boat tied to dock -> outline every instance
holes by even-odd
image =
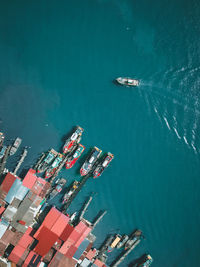
[[[37,171],[38,173],[42,173],[42,172],[46,171],[47,168],[50,163],[54,160],[58,153],[59,152],[57,152],[53,149],[51,149],[43,159],[37,167]]]
[[[4,155],[6,151],[7,147],[8,146],[2,146],[0,149],[0,159],[3,158]]]
[[[22,139],[18,137],[17,137],[14,142],[10,150],[10,155],[14,155],[18,149],[22,141]]]
[[[65,204],[69,199],[78,187],[80,183],[79,182],[75,180],[67,193],[65,193],[65,195],[63,197],[62,204]]]
[[[3,140],[4,142],[5,137],[3,133],[4,132],[0,132],[0,148],[3,144]]]
[[[127,241],[128,241],[129,237],[128,235],[123,235],[120,241],[117,245],[117,248],[120,248],[124,246]]]
[[[137,230],[132,233],[134,234],[131,234],[129,238],[125,244],[125,250],[126,250],[133,246],[134,244],[135,243],[143,237],[142,232],[141,230]]]
[[[63,147],[63,153],[65,154],[71,151],[72,151],[73,146],[79,143],[81,139],[83,131],[85,130],[79,126],[78,125],[76,129],[73,133],[66,141]]]
[[[139,86],[139,80],[127,77],[120,77],[116,79],[116,82],[121,85],[128,86],[132,86],[134,87]]]
[[[73,167],[75,163],[79,158],[82,154],[84,152],[85,148],[82,144],[78,144],[72,155],[73,156],[70,156],[67,160],[65,164],[66,169],[69,169]]]
[[[56,171],[59,166],[59,165],[62,161],[64,157],[63,154],[59,153],[58,153],[56,157],[50,167],[48,168],[47,169],[45,173],[45,178],[47,179],[52,177]]]
[[[98,164],[95,169],[93,173],[93,178],[97,178],[97,177],[101,176],[101,175],[108,166],[113,159],[114,157],[114,155],[109,152],[108,152]]]
[[[62,178],[61,178],[57,180],[55,184],[52,188],[51,192],[50,192],[48,200],[51,200],[62,191],[63,188],[66,183],[66,179]]]
[[[86,175],[91,171],[92,171],[92,169],[96,162],[100,156],[102,152],[102,150],[96,147],[95,146],[91,153],[82,166],[80,170],[80,172],[81,176],[85,176]]]
[[[152,265],[153,259],[149,254],[145,254],[143,258],[142,263],[138,263],[136,267],[150,267],[151,263]]]

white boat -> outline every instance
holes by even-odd
[[[22,141],[22,139],[18,137],[17,137],[14,142],[10,150],[10,155],[14,155],[19,147]]]
[[[138,86],[139,84],[139,80],[127,77],[120,77],[116,79],[116,82],[120,84],[120,85],[131,86]]]

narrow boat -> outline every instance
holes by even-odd
[[[53,175],[56,171],[59,165],[62,161],[64,156],[61,154],[59,152],[57,156],[51,165],[46,171],[45,174],[45,178],[47,179],[53,176]]]
[[[119,248],[123,247],[129,238],[129,236],[127,235],[123,235],[120,241],[117,245],[117,248]]]
[[[66,183],[66,180],[63,178],[59,179],[58,179],[55,184],[52,188],[52,191],[50,192],[48,200],[51,200],[62,191],[63,188]]]
[[[66,161],[65,165],[66,169],[69,169],[73,167],[75,163],[81,155],[84,152],[85,148],[82,144],[78,144],[76,149],[70,158]]]
[[[125,250],[129,249],[131,247],[139,240],[141,240],[142,236],[142,231],[140,230],[136,230],[129,238],[125,244]]]
[[[10,150],[10,155],[14,155],[19,147],[22,141],[22,139],[18,137],[17,137],[12,146]]]
[[[98,149],[100,148],[94,147],[94,149],[93,149],[91,154],[90,155],[86,160],[82,166],[80,170],[81,177],[82,176],[84,176],[88,174],[92,169],[92,168],[100,156],[102,151],[103,150]]]
[[[42,161],[38,166],[37,168],[37,172],[41,172],[40,173],[45,171],[50,163],[54,160],[58,153],[53,149],[51,149],[47,154]]]
[[[1,131],[0,134],[0,148],[3,144],[3,142],[5,137],[3,133]]]
[[[69,190],[63,197],[62,204],[65,204],[69,199],[78,187],[80,183],[79,182],[75,180]]]
[[[2,146],[0,153],[0,159],[3,158],[4,155],[7,148],[7,146]]]
[[[139,80],[127,77],[120,77],[116,79],[116,82],[121,85],[128,86],[132,86],[136,87],[134,86],[139,86]]]
[[[148,267],[152,264],[153,260],[153,259],[149,254],[145,254],[143,259],[142,262],[142,263],[137,264],[137,267]]]
[[[93,178],[95,178],[99,177],[108,166],[113,159],[114,157],[114,155],[109,152],[104,156],[106,157],[103,157],[102,161],[98,164],[93,173]]]
[[[71,151],[74,145],[79,143],[81,139],[82,134],[84,130],[84,129],[79,126],[78,126],[75,131],[66,141],[63,147],[63,153],[66,154],[66,153]]]

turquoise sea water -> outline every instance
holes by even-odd
[[[82,141],[86,148],[85,156],[90,148],[95,145],[103,150],[113,152],[116,157],[101,178],[88,181],[70,209],[72,211],[80,207],[91,191],[98,192],[87,213],[87,219],[92,220],[100,209],[107,209],[108,213],[95,230],[97,237],[96,246],[100,245],[107,233],[129,233],[136,228],[142,229],[146,238],[130,255],[121,266],[127,266],[132,261],[146,252],[150,253],[154,259],[153,267],[188,267],[199,266],[200,236],[200,214],[199,210],[200,196],[200,160],[200,114],[199,91],[200,85],[199,44],[200,4],[198,0],[187,1],[99,0],[53,1],[19,1],[1,2],[0,20],[0,128],[10,139],[19,136],[23,138],[23,145],[32,146],[23,167],[32,165],[40,153],[51,147],[58,149],[64,144],[62,138],[76,125],[82,126],[85,130]],[[132,76],[141,79],[141,87],[133,89],[114,85],[112,80],[119,76]],[[72,170],[62,172],[70,183],[75,177],[79,178],[77,171],[81,164],[77,164]],[[114,259],[114,254],[110,254],[108,264]],[[12,167],[17,157],[9,160]]]

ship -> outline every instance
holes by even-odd
[[[94,147],[94,149],[93,149],[91,154],[90,155],[86,160],[82,166],[80,170],[81,177],[82,176],[84,176],[88,174],[92,169],[92,168],[100,156],[102,151],[103,150],[98,149],[100,148]]]
[[[84,129],[79,126],[77,126],[76,130],[74,132],[66,141],[63,147],[63,153],[65,154],[71,151],[74,145],[78,144],[80,142]]]
[[[128,241],[129,237],[128,235],[123,235],[120,241],[117,245],[117,248],[120,248],[124,246],[127,241]]]
[[[84,152],[85,148],[82,144],[78,144],[77,147],[71,157],[66,161],[65,165],[66,169],[69,169],[73,167],[75,163],[81,155]]]
[[[143,258],[142,263],[138,263],[136,267],[148,267],[152,264],[153,260],[153,259],[149,254],[145,254]]]
[[[96,167],[93,173],[93,178],[95,178],[99,177],[108,166],[113,159],[114,157],[114,155],[109,152],[108,152],[103,159]]]
[[[108,246],[107,251],[110,252],[115,248],[120,241],[122,237],[121,235],[117,234],[116,234],[113,239],[112,239],[110,244]]]
[[[2,146],[0,153],[0,159],[3,158],[4,155],[6,151],[7,147],[8,146]]]
[[[79,182],[75,180],[67,193],[65,193],[65,195],[63,197],[62,204],[65,204],[69,199],[78,187],[80,183]]]
[[[131,235],[130,236],[126,243],[125,244],[125,250],[130,249],[128,248],[132,247],[139,239],[140,241],[143,236],[142,235],[142,231],[140,230],[135,230],[137,231],[133,231],[135,232]]]
[[[1,131],[0,134],[0,148],[3,144],[3,142],[5,137],[3,133]]]
[[[53,176],[53,175],[56,171],[59,165],[62,161],[64,156],[62,154],[58,153],[55,159],[49,168],[48,167],[45,173],[45,178],[47,179]]]
[[[131,86],[136,87],[134,86],[139,86],[139,80],[127,77],[120,77],[116,79],[116,82],[121,85],[127,86]]]
[[[22,141],[22,139],[18,137],[17,137],[14,142],[10,150],[10,155],[14,155],[19,147]]]
[[[48,200],[51,200],[62,191],[63,188],[66,183],[66,180],[63,178],[61,178],[57,180],[55,184],[52,188],[52,191],[50,192]]]
[[[53,149],[52,148],[44,158],[40,164],[39,164],[37,168],[37,172],[41,172],[40,173],[45,171],[50,163],[54,160],[58,153]]]

